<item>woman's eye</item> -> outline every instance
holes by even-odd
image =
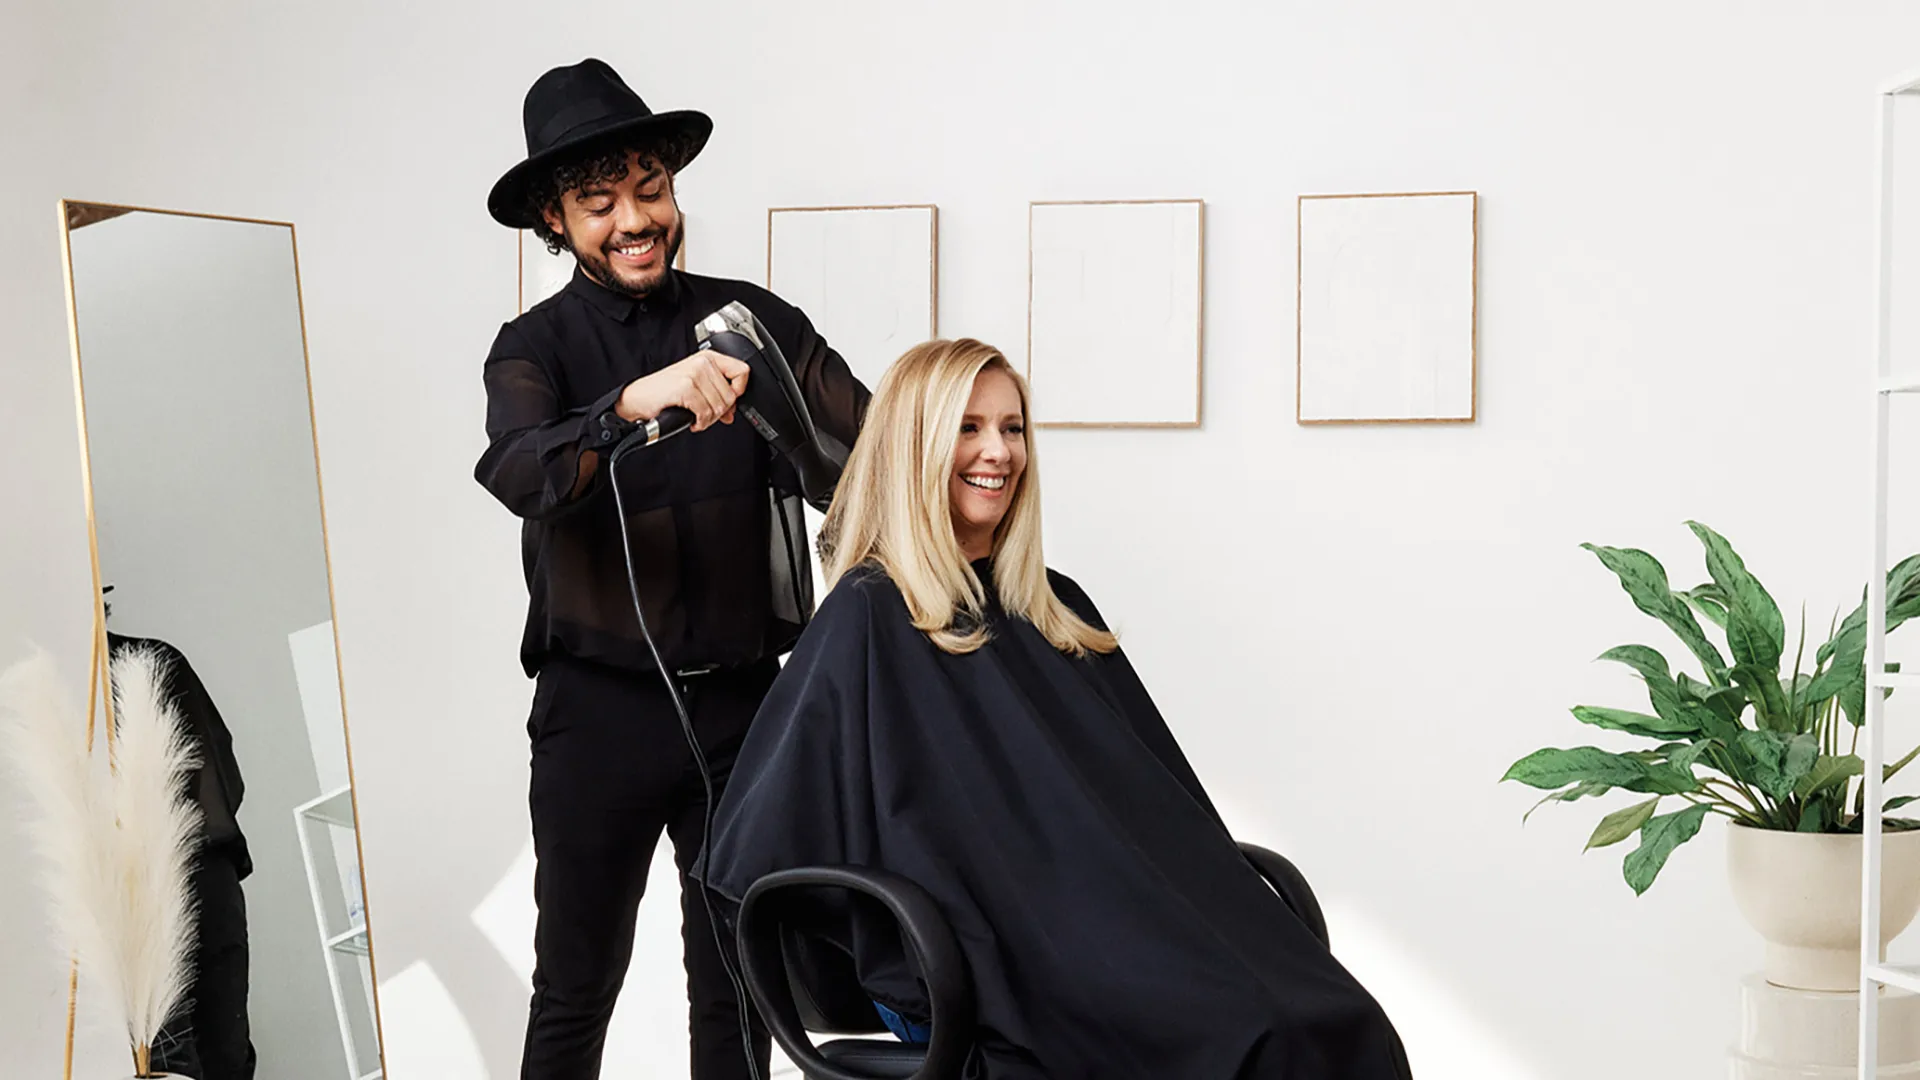
[[[1024,436],[1024,425],[1020,424],[1012,424],[1006,430],[1007,434],[1017,436]]]
[[[961,429],[962,434],[973,434],[978,432],[978,425],[970,422],[963,422]]]

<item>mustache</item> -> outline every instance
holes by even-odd
[[[661,240],[667,238],[670,230],[661,228],[654,228],[638,233],[623,233],[611,238],[605,246],[609,248],[615,248],[649,240]]]

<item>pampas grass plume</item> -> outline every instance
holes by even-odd
[[[146,1051],[184,998],[196,930],[187,878],[200,832],[199,810],[186,796],[184,780],[198,764],[176,709],[165,699],[165,659],[152,649],[127,650],[111,662],[115,723],[109,770],[102,770],[85,746],[85,717],[63,690],[50,658],[41,649],[0,675],[0,726],[18,780],[32,807],[28,833],[44,864],[44,880],[56,929],[74,948],[82,967],[123,1014],[127,1035],[144,1074]]]

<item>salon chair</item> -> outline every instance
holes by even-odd
[[[738,916],[738,937],[743,978],[775,1041],[809,1080],[957,1080],[972,1049],[975,1019],[973,990],[965,961],[951,928],[929,895],[912,881],[887,871],[862,867],[806,867],[772,873],[755,882],[744,898]],[[931,1042],[921,1045],[893,1040],[859,981],[852,956],[820,934],[820,927],[844,926],[859,907],[890,913],[921,980],[931,1012]],[[1241,843],[1239,849],[1286,904],[1324,945],[1329,941],[1324,916],[1306,880],[1287,858],[1256,845]],[[808,1032],[846,1036],[815,1046]]]

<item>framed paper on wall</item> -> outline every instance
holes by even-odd
[[[1035,424],[1060,427],[1199,427],[1202,417],[1204,249],[1204,200],[1161,200],[1030,203],[1029,321],[1027,375],[1032,387]]]
[[[1477,196],[1473,191],[1393,194],[1301,196],[1298,201],[1296,391],[1298,424],[1412,423],[1471,423],[1477,417]]]
[[[806,313],[868,388],[875,388],[888,366],[910,347],[938,336],[938,211],[931,205],[772,208],[768,211],[767,288]]]

